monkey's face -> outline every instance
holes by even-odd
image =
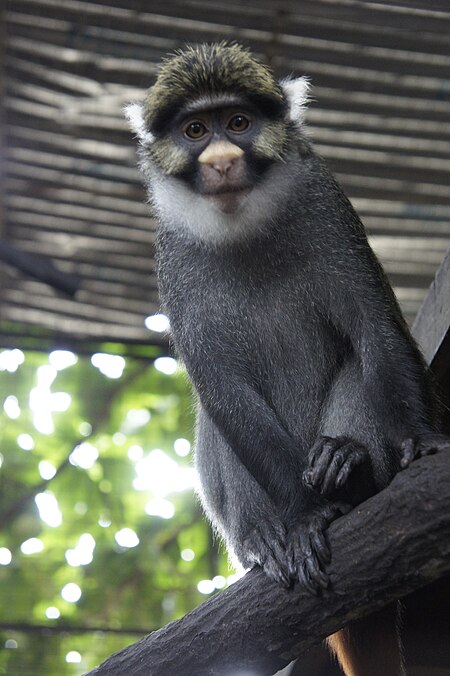
[[[257,117],[244,109],[230,107],[201,111],[193,114],[183,121],[177,131],[179,142],[185,147],[188,154],[193,159],[194,171],[192,177],[196,189],[225,213],[235,213],[239,208],[243,199],[251,188],[253,180],[245,157],[250,151],[252,142],[257,133],[258,123]]]
[[[278,83],[268,69],[253,58],[249,52],[238,45],[221,43],[188,48],[164,62],[155,83],[142,104],[133,104],[127,108],[127,116],[140,141],[141,166],[147,182],[150,197],[162,224],[173,229],[188,231],[199,239],[215,244],[240,238],[247,238],[263,230],[283,203],[288,184],[293,180],[288,158],[293,156],[307,94],[308,82],[303,78]]]
[[[251,190],[262,178],[270,163],[282,157],[284,150],[285,135],[281,124],[264,117],[260,112],[250,106],[236,101],[235,105],[203,107],[194,105],[189,113],[183,112],[175,117],[166,133],[155,139],[151,151],[152,156],[166,174],[177,177],[188,184],[192,190],[217,209],[229,215],[238,212]]]

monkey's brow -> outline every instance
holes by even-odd
[[[209,95],[197,98],[183,107],[183,115],[207,110],[213,110],[218,108],[236,106],[246,105],[246,107],[250,107],[249,103],[244,98],[234,95],[222,94],[217,96]]]

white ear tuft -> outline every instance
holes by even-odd
[[[308,91],[309,93],[310,84],[308,78],[304,77],[300,77],[295,79],[286,78],[280,82],[282,88],[289,104],[289,120],[299,123],[303,122],[305,110],[307,104],[309,100]]]
[[[153,142],[154,138],[152,134],[147,130],[143,115],[143,103],[134,103],[127,105],[124,109],[125,115],[129,122],[132,131],[134,131],[141,143],[145,143],[149,144]]]

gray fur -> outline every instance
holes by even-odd
[[[329,554],[325,531],[330,521],[388,484],[405,460],[404,441],[429,453],[436,446],[431,403],[423,362],[412,340],[386,278],[367,241],[362,224],[351,205],[303,133],[301,118],[307,92],[304,81],[277,86],[274,93],[285,92],[284,121],[287,148],[264,168],[244,143],[246,169],[241,174],[249,193],[235,213],[226,214],[203,192],[205,182],[192,145],[192,169],[177,176],[167,176],[152,160],[145,129],[138,118],[135,128],[142,140],[141,165],[160,224],[157,246],[160,293],[164,309],[169,317],[174,341],[198,394],[196,462],[201,482],[201,499],[210,521],[245,568],[260,564],[269,576],[287,585],[296,578],[314,594],[329,584],[325,570]],[[164,133],[184,144],[176,124]],[[211,106],[215,91],[197,93]],[[184,104],[197,110],[197,99]],[[281,123],[276,110],[272,120]]]

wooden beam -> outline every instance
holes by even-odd
[[[450,247],[438,271],[425,299],[418,313],[412,328],[412,332],[422,351],[440,389],[440,395],[445,405],[450,407]]]
[[[443,575],[450,570],[450,476],[449,450],[414,462],[409,469],[398,474],[389,487],[332,524],[327,532],[333,557],[329,568],[331,588],[316,598],[298,586],[289,590],[273,582],[259,570],[255,570],[184,617],[117,653],[91,672],[90,676],[139,676],[193,674],[197,676],[231,673],[247,670],[262,676],[272,674],[313,645],[351,621],[363,616]]]

